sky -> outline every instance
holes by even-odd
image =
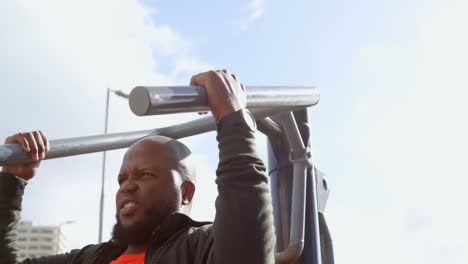
[[[209,69],[229,68],[245,85],[305,85],[320,88],[321,102],[310,109],[313,159],[318,168],[327,174],[331,192],[325,213],[332,234],[336,263],[468,263],[466,206],[468,199],[466,192],[468,169],[468,128],[466,124],[468,89],[468,2],[460,0],[399,0],[319,1],[293,0],[289,2],[266,0],[218,1],[118,1],[62,0],[24,1],[19,0],[2,2],[0,21],[0,139],[21,131],[41,129],[52,139],[102,134],[104,130],[105,99],[107,87],[128,92],[137,85],[187,85],[191,75]],[[76,222],[62,226],[68,250],[97,242],[99,197],[102,153],[43,161],[39,174],[28,184],[24,198],[22,218],[42,225],[57,225],[66,221]],[[198,191],[195,196],[193,218],[200,220],[213,220],[216,189],[214,182],[217,157],[215,133],[209,133],[182,140],[193,150],[198,167]],[[109,109],[109,133],[161,127],[199,118],[195,113],[140,118],[133,115],[124,99],[111,95]],[[104,228],[104,238],[108,239],[115,220],[114,197],[117,186],[116,178],[124,150],[108,152]],[[258,134],[258,150],[262,157],[266,157],[266,138]]]

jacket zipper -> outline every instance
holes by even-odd
[[[168,246],[168,244],[178,238],[180,234],[186,230],[187,228],[182,228],[184,229],[180,230],[174,234],[168,239],[163,244],[160,248],[157,249],[150,261],[150,263],[147,263],[145,258],[145,264],[147,264],[156,263],[156,259],[158,259]],[[187,227],[189,228],[191,227]]]

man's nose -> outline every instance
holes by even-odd
[[[125,193],[134,192],[138,189],[138,185],[133,181],[131,180],[127,180],[121,185],[120,190],[121,192]]]

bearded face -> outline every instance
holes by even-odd
[[[178,168],[180,158],[176,155],[172,154],[174,152],[169,144],[162,144],[158,142],[144,141],[135,144],[126,153],[119,173],[118,180],[120,187],[116,195],[117,222],[114,227],[112,234],[113,238],[129,244],[141,244],[147,242],[151,233],[167,216],[179,211],[182,203],[182,180],[176,169]]]
[[[148,243],[152,233],[157,227],[161,225],[168,213],[159,212],[157,208],[151,208],[144,211],[144,217],[132,224],[124,226],[119,219],[118,214],[116,216],[117,223],[114,225],[112,233],[112,238],[120,243],[128,245],[133,244],[146,244]]]

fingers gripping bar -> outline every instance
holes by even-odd
[[[129,105],[133,113],[139,116],[168,114],[172,113],[193,112],[204,112],[209,111],[207,96],[204,88],[197,86],[138,86],[131,91],[129,98]],[[281,108],[296,107],[303,108],[317,104],[319,100],[319,93],[318,89],[311,87],[287,86],[246,86],[247,108],[251,109],[258,108]]]

